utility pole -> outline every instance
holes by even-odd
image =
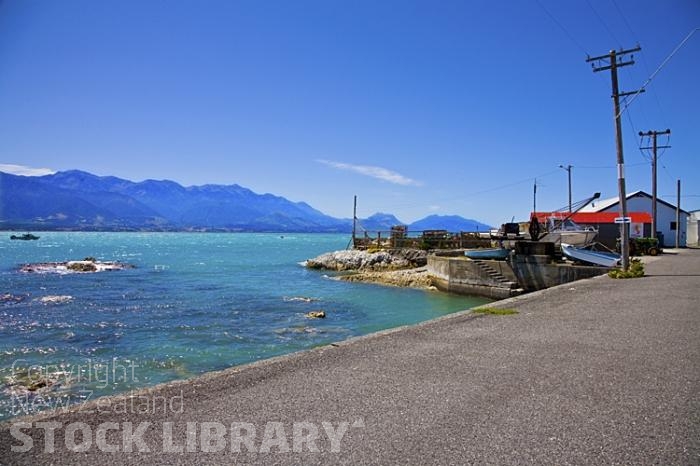
[[[357,195],[355,195],[354,198],[353,216],[352,237],[352,242],[353,250],[355,247],[356,234],[357,212]]]
[[[535,178],[533,186],[533,214],[537,213],[536,212],[536,204],[537,186],[537,182]]]
[[[568,172],[568,210],[570,214],[572,211],[572,188],[571,173],[572,165],[568,165],[566,166],[562,165],[558,166]]]
[[[680,233],[681,229],[680,220],[680,213],[681,191],[681,181],[679,178],[677,181],[677,188],[676,223],[675,246],[676,249],[680,247]]]
[[[593,64],[593,71],[598,72],[607,70],[611,70],[611,77],[612,95],[614,106],[614,115],[616,134],[616,144],[619,200],[620,206],[620,216],[627,219],[627,208],[626,191],[624,171],[624,161],[621,124],[620,97],[643,92],[643,89],[633,92],[620,93],[618,83],[618,74],[617,69],[621,67],[631,65],[635,63],[632,56],[629,61],[618,61],[618,57],[622,58],[626,55],[639,51],[642,48],[638,46],[633,49],[623,50],[618,51],[612,50],[608,54],[591,58],[587,58],[586,62],[603,62],[603,65],[597,67]],[[629,224],[621,222],[620,227],[622,267],[625,271],[629,269]]]
[[[664,131],[653,131],[651,130],[645,133],[640,131],[638,136],[642,137],[647,136],[652,138],[652,147],[644,147],[640,149],[652,149],[652,226],[651,237],[656,239],[657,235],[657,158],[657,149],[662,148],[669,148],[672,146],[657,146],[657,135],[670,135],[672,130],[668,129]]]

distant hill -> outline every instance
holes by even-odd
[[[97,176],[77,169],[39,177],[18,176],[0,172],[0,229],[138,231],[190,231],[313,232],[334,232],[351,233],[352,220],[335,218],[324,214],[303,202],[294,202],[272,194],[258,194],[239,185],[209,185],[185,187],[168,180],[150,180],[135,182],[109,176]],[[453,231],[482,231],[489,228],[485,224],[455,216],[431,216],[409,225],[409,230],[442,229]],[[393,225],[404,224],[391,214],[378,213],[360,221],[361,227],[369,231],[389,231]]]
[[[408,231],[418,231],[434,229],[445,230],[452,232],[457,232],[461,231],[470,232],[486,232],[490,230],[491,226],[485,224],[471,219],[467,219],[460,216],[453,215],[449,216],[431,215],[408,225]]]
[[[362,228],[369,231],[390,231],[392,226],[403,225],[403,223],[391,214],[381,213],[377,213],[367,218],[358,220],[361,227]]]
[[[305,203],[297,203],[269,194],[257,194],[238,185],[212,185],[185,187],[171,181],[148,180],[137,183],[113,177],[101,177],[76,170],[38,177],[26,177],[0,173],[0,227],[16,228],[87,230],[174,230],[340,232],[350,231],[350,221],[327,216]]]

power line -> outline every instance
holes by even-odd
[[[631,128],[635,134],[638,133],[632,120],[631,112],[626,112],[627,117],[629,124]],[[638,147],[641,151],[641,141]]]
[[[628,30],[631,34],[637,43],[640,42],[633,36],[636,36],[625,16],[623,12],[620,8],[615,0],[611,0],[613,4],[622,18]]]
[[[671,135],[669,134],[665,136],[667,137],[665,145],[661,148],[663,149],[661,153],[658,156],[658,158],[661,158],[665,153],[668,148],[669,148],[670,144]]]
[[[625,14],[619,6],[615,0],[611,0],[614,6],[627,29],[634,40],[638,45],[640,42],[638,36],[632,28]],[[642,53],[642,59],[645,70],[648,76],[650,73],[648,65],[646,61],[645,54]],[[655,99],[660,111],[661,109],[661,105],[655,92],[654,94]],[[627,74],[628,78],[632,79],[632,75],[628,68],[624,70]],[[643,108],[642,110],[642,116],[645,121],[649,120],[646,115]],[[635,134],[638,132],[632,123],[630,118],[630,123]]]
[[[670,172],[664,164],[660,164],[663,169],[669,180],[673,182],[678,177],[673,177]]]
[[[589,0],[586,0],[586,2],[595,15],[598,19],[599,21],[607,31],[613,40],[614,42],[618,44],[618,47],[622,48],[622,43],[617,39],[615,35],[595,9],[592,5]]]
[[[685,44],[700,28],[694,28],[679,44],[663,61],[659,66],[651,75],[640,88],[637,92],[633,93],[631,99],[627,100],[624,106],[620,111],[621,112],[625,111],[632,103],[640,93],[644,92],[646,88],[661,70],[670,60]]]
[[[577,165],[576,168],[579,169],[609,169],[618,168],[614,165],[602,166],[583,166]],[[645,161],[640,163],[629,164],[625,164],[626,167],[632,167],[644,165],[648,165]]]
[[[640,43],[637,35],[633,29],[628,21],[626,16],[615,0],[611,0],[611,1],[617,10],[625,25],[628,30],[632,36],[636,43]],[[652,93],[660,114],[663,121],[666,120],[664,112],[658,95],[652,87]],[[645,71],[647,75],[651,74],[650,68],[648,62],[646,58],[646,54],[642,53],[641,55],[642,59],[642,63]],[[636,133],[637,131],[633,129]],[[645,119],[649,119],[645,117]]]
[[[586,56],[590,55],[584,47],[580,44],[563,24],[542,4],[540,0],[534,0],[538,5],[556,25],[560,28],[573,44],[577,46]]]

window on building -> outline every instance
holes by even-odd
[[[671,231],[675,231],[677,228],[677,223],[675,221],[671,221],[670,224],[670,229]]]

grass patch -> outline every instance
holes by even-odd
[[[472,309],[472,313],[480,314],[499,315],[511,315],[518,314],[518,311],[511,309],[505,309],[485,307],[478,308]]]

